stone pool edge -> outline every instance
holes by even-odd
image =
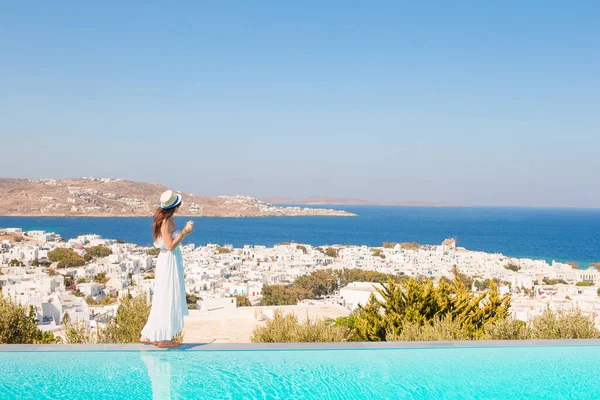
[[[329,343],[184,343],[180,348],[167,350],[148,345],[138,344],[72,344],[44,345],[0,344],[0,352],[59,351],[231,351],[318,350],[403,349],[435,349],[458,348],[486,348],[509,347],[554,347],[577,346],[600,346],[600,339],[572,339],[570,340],[558,340],[482,341],[408,342],[351,342]]]

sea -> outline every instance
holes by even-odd
[[[522,258],[577,262],[581,268],[585,268],[592,262],[600,262],[600,209],[514,208],[488,207],[403,207],[381,206],[327,206],[356,213],[357,217],[312,216],[294,217],[226,218],[204,217],[200,218],[176,217],[177,224],[182,228],[186,220],[192,219],[195,223],[195,231],[187,240],[199,245],[214,244],[230,244],[236,247],[246,245],[261,245],[272,246],[278,243],[294,241],[298,243],[314,245],[331,245],[335,244],[381,246],[383,242],[417,242],[423,244],[440,244],[445,238],[456,238],[459,246],[474,250]],[[0,228],[19,227],[28,230],[38,229],[55,232],[67,239],[83,234],[98,234],[106,238],[120,239],[140,245],[149,245],[152,240],[150,229],[151,217],[10,217],[0,216]]]

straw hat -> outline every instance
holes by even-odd
[[[178,194],[171,190],[166,190],[160,197],[160,207],[164,210],[172,209],[180,204],[182,200],[182,195]]]

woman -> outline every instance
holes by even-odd
[[[147,323],[141,333],[141,343],[151,343],[161,348],[176,347],[180,345],[172,340],[184,327],[184,316],[189,314],[187,306],[182,255],[179,247],[184,238],[194,231],[193,221],[189,221],[181,232],[176,231],[173,216],[181,206],[182,196],[168,190],[161,195],[160,204],[153,217],[153,226],[154,246],[160,249],[155,273],[154,292],[151,311]]]

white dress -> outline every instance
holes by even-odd
[[[184,328],[184,316],[190,314],[187,307],[182,254],[179,246],[172,250],[167,249],[162,238],[158,238],[154,243],[155,247],[160,248],[160,253],[158,257],[156,268],[151,311],[147,323],[141,332],[142,336],[152,341],[159,341],[170,340]],[[179,231],[172,233],[174,238],[178,235]]]

